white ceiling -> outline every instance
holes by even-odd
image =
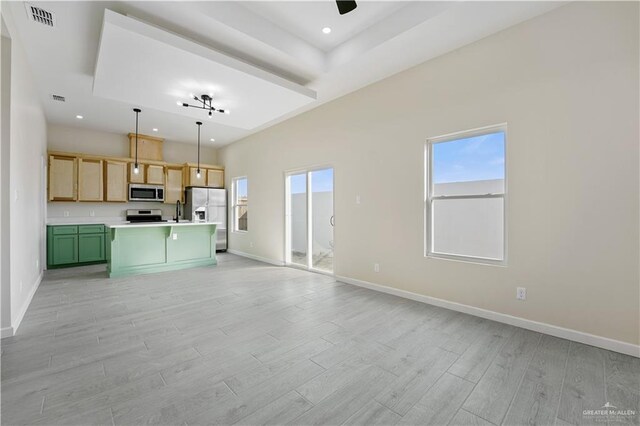
[[[312,90],[173,34],[153,26],[105,9],[104,18],[94,79],[93,95],[192,118],[193,122],[208,117],[206,125],[229,126],[241,129],[250,130],[306,105],[315,100],[317,94]],[[229,114],[215,113],[209,116],[206,111],[176,105],[180,102],[197,105],[193,98],[203,94],[213,96],[215,108],[233,112]]]
[[[23,2],[5,2],[27,54],[49,122],[123,133],[132,131],[134,120],[133,107],[144,107],[140,119],[140,131],[177,141],[195,142],[193,118],[203,118],[203,140],[216,139],[215,146],[224,145],[386,77],[560,6],[560,2],[430,2],[358,1],[358,9],[346,15],[339,16],[334,1],[295,2],[283,1],[253,2],[229,1],[51,2],[29,2],[55,13],[56,25],[53,29],[28,20]],[[175,96],[188,91],[198,95],[212,90],[221,103],[233,111],[229,116],[207,119],[206,113],[177,107]],[[106,9],[122,25],[105,26],[102,47],[100,40]],[[66,95],[66,103],[52,101],[51,94]],[[326,36],[321,30],[327,25],[333,31]],[[84,120],[75,119],[76,114],[84,115]]]
[[[333,5],[323,1],[291,1],[283,5],[283,2],[260,1],[247,1],[242,3],[243,6],[256,14],[265,18],[289,33],[298,37],[313,46],[325,52],[329,52],[344,42],[375,24],[381,21],[394,12],[408,5],[407,1],[370,1],[355,11],[341,16]],[[323,34],[322,29],[327,26],[332,30],[330,34]]]

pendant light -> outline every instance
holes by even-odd
[[[197,161],[198,161],[196,177],[199,179],[201,178],[200,163],[200,132],[201,126],[203,123],[198,121],[196,123],[198,127],[197,154]]]
[[[142,111],[138,108],[134,108],[133,110],[136,114],[136,120],[135,141],[135,154],[134,171],[133,169],[134,174],[139,174],[138,153],[138,114]]]

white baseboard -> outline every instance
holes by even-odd
[[[2,328],[2,338],[12,336],[16,334],[20,325],[33,298],[42,280],[43,276],[43,272],[41,272],[37,279],[24,304],[19,314],[13,322],[12,327]],[[7,333],[12,333],[5,336],[5,329]]]
[[[227,249],[227,252],[233,254],[251,259],[278,266],[284,266],[284,262],[270,259],[250,254],[235,250],[231,249]]]
[[[0,329],[0,338],[10,337],[14,335],[13,331],[13,327],[5,327]]]
[[[540,322],[458,303],[381,285],[346,277],[336,276],[336,280],[377,291],[444,308],[523,328],[538,332],[621,353],[640,358],[640,346],[608,338]]]

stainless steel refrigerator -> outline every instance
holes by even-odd
[[[227,194],[225,189],[217,189],[205,187],[192,187],[185,187],[185,204],[184,213],[185,219],[198,222],[215,222],[219,223],[216,236],[216,251],[227,251]]]

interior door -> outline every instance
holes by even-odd
[[[333,193],[334,181],[332,168],[319,168],[288,174],[286,178],[286,248],[285,259],[287,264],[299,266],[312,270],[327,272],[333,272],[334,224],[334,212]]]

